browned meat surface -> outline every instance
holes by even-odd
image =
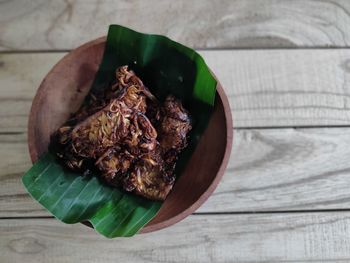
[[[166,181],[163,176],[162,166],[158,164],[157,165],[153,165],[149,163],[140,161],[136,164],[129,177],[125,180],[124,184],[124,188],[129,190],[133,190],[137,194],[145,197],[149,199],[158,200],[164,200],[169,193],[173,186],[173,184]]]
[[[127,65],[117,69],[115,82],[101,94],[97,95],[91,94],[87,104],[82,107],[69,121],[69,125],[61,127],[54,135],[52,142],[56,144],[55,148],[57,155],[71,169],[81,171],[92,165],[99,170],[103,179],[108,183],[114,186],[120,186],[125,190],[155,200],[164,200],[172,188],[175,180],[174,170],[178,154],[187,144],[187,134],[191,128],[189,115],[179,100],[172,96],[168,96],[162,106],[133,72],[128,70]]]
[[[129,133],[130,123],[132,120],[133,111],[129,108],[121,101],[114,99],[104,108],[77,125],[71,132],[72,147],[77,156],[96,159],[107,151],[109,148],[114,146],[127,137]]]
[[[171,150],[176,150],[174,151],[179,152],[187,146],[187,133],[192,129],[191,124],[189,114],[183,107],[181,102],[173,96],[169,95],[166,99],[162,108],[162,113],[163,117],[161,123],[159,131],[160,131],[160,144],[164,152]]]

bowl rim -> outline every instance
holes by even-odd
[[[216,91],[220,98],[223,106],[226,128],[226,148],[218,171],[214,179],[209,186],[192,205],[175,216],[161,222],[151,225],[146,224],[140,231],[139,233],[147,233],[159,230],[167,227],[179,222],[199,208],[209,197],[213,193],[223,176],[228,163],[232,148],[233,138],[233,123],[231,111],[228,99],[221,84],[218,80],[214,73],[212,73],[217,81]],[[38,158],[38,152],[34,145],[36,144],[35,129],[33,123],[36,123],[39,102],[44,94],[45,86],[45,82],[47,78],[51,77],[51,75],[55,73],[55,69],[59,67],[70,56],[75,53],[79,53],[92,46],[100,44],[106,41],[106,36],[104,36],[88,42],[71,51],[60,59],[45,76],[36,92],[34,99],[33,99],[29,115],[27,127],[28,127],[27,133],[29,154],[33,164]]]

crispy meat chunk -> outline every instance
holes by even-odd
[[[97,159],[107,151],[110,148],[114,146],[128,135],[132,112],[123,102],[115,99],[110,102],[105,108],[89,117],[74,128],[71,134],[72,145],[73,149],[77,156],[88,158]]]
[[[159,130],[160,132],[160,144],[162,148],[164,153],[165,153],[172,149],[176,152],[180,152],[184,148],[187,146],[187,134],[192,128],[190,119],[189,114],[183,107],[181,102],[173,96],[169,95],[166,99],[162,108],[162,112],[163,116]]]
[[[121,178],[126,174],[130,167],[135,157],[126,150],[123,150],[119,147],[115,147],[107,150],[95,163],[96,167],[101,171],[101,175],[109,184],[116,185],[114,186],[120,185]]]
[[[163,162],[161,158],[160,152],[158,147],[157,151],[151,152],[143,155],[135,164],[129,175],[124,180],[123,185],[124,189],[128,191],[132,191],[138,195],[154,200],[164,200],[169,193],[173,186],[173,182],[169,182],[164,179]]]
[[[180,101],[169,95],[162,106],[132,71],[128,70],[127,65],[116,69],[115,80],[109,88],[97,94],[91,94],[85,105],[62,127],[54,134],[53,139],[57,156],[62,159],[67,166],[74,170],[84,171],[93,165],[93,169],[98,169],[102,178],[109,184],[121,187],[125,190],[153,200],[164,200],[172,188],[175,180],[174,170],[178,154],[187,144],[187,134],[191,128],[191,124],[188,112],[183,107]]]

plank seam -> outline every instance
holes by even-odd
[[[258,215],[263,214],[261,215],[276,214],[304,214],[325,213],[341,213],[339,212],[345,213],[350,212],[350,208],[348,209],[328,209],[306,210],[292,210],[270,211],[248,211],[226,212],[196,212],[191,215],[194,216],[210,216],[231,215],[254,215],[254,214]],[[55,218],[52,216],[30,216],[26,217],[0,217],[0,220],[14,220],[21,219],[25,220],[32,219],[48,219]]]

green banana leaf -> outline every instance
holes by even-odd
[[[134,195],[126,194],[119,190],[112,188],[101,183],[96,176],[83,176],[69,171],[65,169],[57,162],[52,154],[46,154],[37,161],[33,166],[26,174],[22,180],[28,192],[35,199],[48,210],[57,218],[63,222],[71,224],[89,220],[97,231],[106,237],[127,236],[132,236],[150,220],[153,218],[161,206],[161,202],[150,201]]]
[[[168,94],[172,94],[181,99],[184,105],[189,111],[192,118],[193,128],[189,135],[189,146],[180,154],[175,173],[179,176],[186,165],[209,121],[214,104],[216,89],[216,81],[201,56],[193,50],[163,36],[158,35],[142,34],[118,25],[110,25],[103,58],[91,89],[95,91],[106,88],[113,78],[116,67],[124,65],[129,65],[158,99],[163,100]],[[86,221],[91,222],[97,232],[109,238],[134,235],[157,214],[162,204],[161,202],[148,200],[109,186],[100,181],[97,176],[84,176],[70,171],[60,165],[52,153],[45,153],[23,177],[22,181],[30,195],[62,222],[71,224]]]

